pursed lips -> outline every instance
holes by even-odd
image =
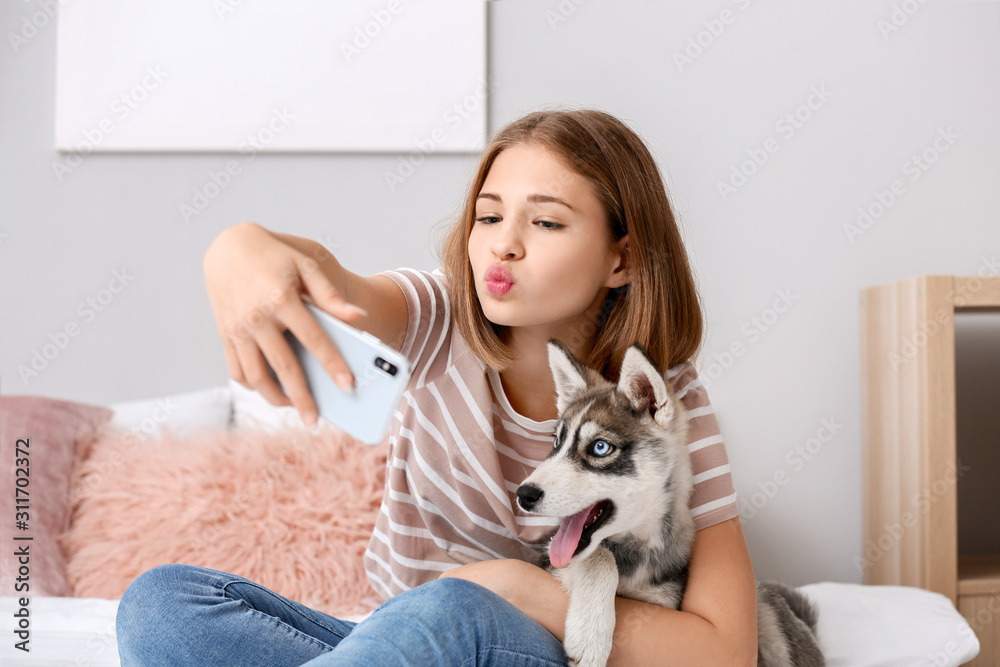
[[[489,267],[486,272],[484,278],[488,291],[495,296],[502,296],[509,292],[514,285],[513,277],[503,265],[495,264]]]

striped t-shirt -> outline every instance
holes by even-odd
[[[550,452],[556,420],[536,421],[514,412],[505,395],[498,374],[476,357],[452,323],[444,273],[402,269],[382,273],[400,285],[408,307],[408,323],[401,351],[410,361],[412,376],[391,425],[384,496],[364,561],[372,588],[387,598],[438,577],[442,572],[466,563],[489,559],[515,558],[535,563],[560,522],[556,518],[527,515],[516,504],[516,488]],[[695,485],[690,505],[698,529],[738,516],[736,497],[724,444],[707,393],[690,362],[670,368],[666,376],[690,415],[689,442]]]

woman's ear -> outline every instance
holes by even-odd
[[[629,237],[627,234],[613,244],[613,251],[616,257],[616,262],[605,286],[613,289],[621,287],[630,282],[630,272]]]

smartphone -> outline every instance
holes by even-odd
[[[360,441],[374,446],[384,440],[394,412],[408,384],[411,369],[407,358],[367,332],[360,331],[307,302],[307,308],[330,338],[347,364],[355,379],[353,392],[347,393],[340,389],[315,357],[298,340],[289,330],[285,335],[303,370],[309,390],[313,397],[320,416]],[[277,377],[269,367],[272,376]]]

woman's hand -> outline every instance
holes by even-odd
[[[223,342],[229,374],[234,380],[257,391],[273,404],[279,406],[294,405],[307,425],[315,424],[318,417],[314,401],[308,390],[302,370],[283,333],[287,328],[316,357],[338,385],[350,388],[354,378],[334,345],[304,305],[302,296],[306,294],[316,306],[351,324],[366,315],[365,311],[345,301],[341,276],[345,273],[335,258],[319,244],[312,244],[313,249],[309,254],[292,246],[256,223],[243,222],[221,232],[206,252],[203,265],[208,294]],[[265,362],[270,363],[281,383],[281,388],[269,374]]]

